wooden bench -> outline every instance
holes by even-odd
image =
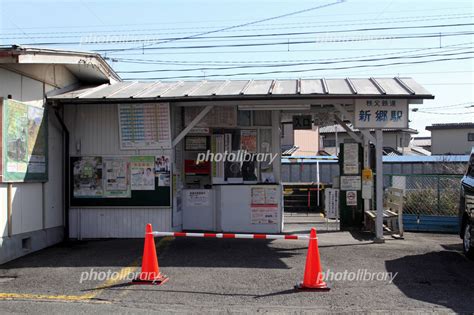
[[[384,199],[383,222],[383,229],[393,237],[396,238],[403,238],[403,207],[404,193],[402,189],[395,188],[391,187],[386,190]],[[365,211],[365,227],[375,233],[375,224],[377,215],[375,210]]]

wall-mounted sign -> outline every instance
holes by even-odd
[[[278,222],[278,207],[276,204],[275,206],[269,205],[252,205],[251,208],[251,224],[277,224]]]
[[[347,191],[346,194],[346,205],[349,206],[357,206],[357,191]]]
[[[405,99],[356,99],[355,103],[354,118],[354,127],[359,129],[368,128],[372,128],[377,129],[381,128],[386,129],[399,129],[408,128],[408,101]]]
[[[170,112],[168,103],[160,103],[156,104],[120,104],[118,107],[119,122],[120,138],[120,146],[122,150],[131,149],[146,149],[171,148]]]
[[[48,181],[48,132],[47,113],[43,108],[30,105],[9,99],[2,102],[0,98],[1,129],[3,146],[1,148],[1,153],[3,161],[2,169],[3,181],[8,182]]]
[[[357,143],[344,143],[343,146],[343,173],[346,175],[359,174],[359,144]]]
[[[307,129],[311,130],[312,128],[312,115],[296,115],[292,117],[293,125],[293,130],[307,130]]]
[[[350,190],[361,190],[361,176],[340,176],[340,189],[345,191]]]

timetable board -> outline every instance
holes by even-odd
[[[122,150],[132,149],[144,149],[171,148],[170,108],[168,103],[153,104],[118,104],[120,138],[120,146]]]

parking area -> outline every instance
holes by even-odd
[[[368,235],[357,233],[320,231],[319,244],[323,269],[334,279],[329,279],[331,292],[295,292],[292,287],[303,278],[307,241],[224,239],[161,238],[156,240],[161,271],[171,279],[163,286],[141,285],[129,285],[127,280],[98,278],[108,272],[125,276],[137,271],[143,247],[143,239],[83,241],[51,247],[0,266],[0,309],[6,312],[48,311],[89,313],[98,311],[145,312],[154,311],[188,313],[204,312],[219,313],[226,312],[244,313],[255,312],[288,313],[338,311],[439,311],[474,312],[474,262],[467,260],[461,253],[460,239],[455,235],[407,233],[405,240],[389,240],[384,244],[373,244]],[[369,273],[375,275],[392,274],[395,278],[381,278],[363,279],[361,275]],[[84,279],[86,274],[93,275],[96,271],[97,279]]]

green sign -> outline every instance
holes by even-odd
[[[34,106],[8,99],[3,101],[2,116],[2,173],[4,182],[15,182],[44,181],[48,181],[48,147],[47,138],[48,134],[47,123],[47,113],[43,108]]]

